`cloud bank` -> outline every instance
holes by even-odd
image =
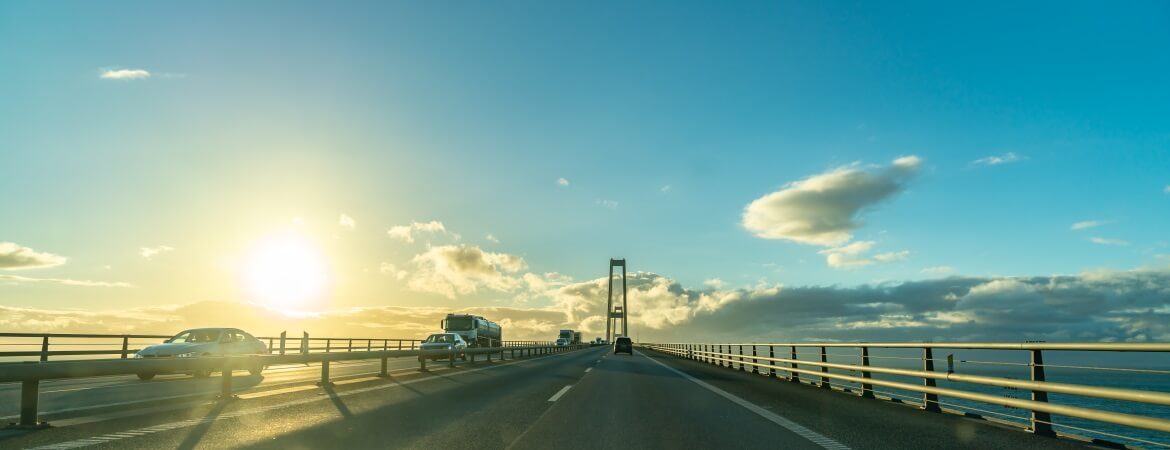
[[[145,79],[151,77],[152,75],[149,71],[142,69],[108,69],[102,71],[99,76],[101,79],[120,80],[128,80]]]
[[[906,185],[919,171],[922,161],[914,155],[895,159],[888,167],[863,167],[856,164],[836,169],[788,184],[778,191],[766,195],[753,201],[745,207],[742,218],[742,225],[756,236],[765,239],[780,239],[806,244],[825,246],[838,246],[852,239],[852,232],[864,225],[860,218],[866,209],[871,208],[903,191]]]
[[[480,247],[468,245],[448,245],[429,248],[426,252],[417,255],[411,260],[417,270],[401,278],[408,278],[407,284],[412,290],[438,294],[453,299],[458,295],[472,294],[483,288],[501,292],[510,292],[521,286],[524,280],[516,273],[528,267],[521,257],[504,253],[484,252]]]
[[[7,282],[15,284],[35,283],[56,284],[72,286],[95,287],[134,287],[133,284],[122,282],[112,282],[51,278],[39,278],[0,274],[0,282]]]
[[[68,258],[44,252],[38,252],[28,247],[21,246],[12,242],[0,242],[0,269],[23,269],[44,268],[64,265]]]

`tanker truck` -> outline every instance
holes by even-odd
[[[502,346],[502,329],[499,325],[481,316],[450,313],[441,323],[441,328],[447,332],[460,334],[470,347],[497,347]]]

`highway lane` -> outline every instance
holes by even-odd
[[[606,346],[568,353],[488,364],[435,365],[432,372],[405,371],[389,379],[357,378],[326,390],[313,389],[167,411],[36,432],[1,440],[0,447],[23,448],[59,444],[114,448],[608,448],[725,447],[814,449],[879,448],[1086,448],[1078,442],[1045,438],[957,416],[928,413],[904,406],[836,393],[650,352],[613,356]]]

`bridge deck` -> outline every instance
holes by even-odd
[[[97,419],[76,418],[57,428],[2,436],[0,446],[7,448],[84,444],[102,448],[552,448],[890,448],[1086,448],[1078,442],[1040,437],[962,417],[922,412],[903,406],[824,392],[818,389],[648,352],[632,356],[611,354],[602,347],[544,357],[447,368],[445,364],[432,365],[432,373],[398,372],[391,379],[361,378],[324,390],[314,387],[223,403],[159,409],[136,414],[131,409]]]

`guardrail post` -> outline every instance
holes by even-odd
[[[280,335],[280,347],[279,354],[283,356],[286,352],[286,339],[287,331],[282,331]]]
[[[827,375],[828,371],[828,367],[821,366],[820,370],[822,373],[820,385],[821,388],[831,389],[830,379]],[[820,359],[822,363],[827,363],[827,348],[824,346],[820,346]]]
[[[770,370],[769,377],[775,378],[776,376],[775,361],[769,361],[769,372]],[[769,358],[775,358],[774,349],[774,345],[769,345]]]
[[[128,343],[129,337],[127,336],[123,336],[122,342],[121,359],[126,359],[128,356]]]
[[[331,351],[331,339],[327,338],[326,341],[325,351],[326,353],[330,353]]]
[[[20,421],[19,425],[22,427],[34,427],[38,425],[39,380],[22,380],[20,412]]]
[[[48,360],[49,337],[47,335],[43,337],[40,358],[40,362],[44,362]]]
[[[791,353],[790,360],[791,358],[790,366],[793,370],[798,368],[797,359],[797,355],[796,346],[791,346]],[[790,371],[789,381],[798,383],[800,382],[798,373],[794,371]]]
[[[874,398],[873,388],[872,384],[864,383],[862,385],[862,392],[861,396],[864,398]],[[870,360],[868,348],[869,347],[863,346],[861,355],[862,365],[867,367],[870,366]],[[871,373],[868,371],[862,371],[862,377],[866,379],[871,378]]]
[[[492,357],[491,359],[492,353],[490,352],[486,353],[485,352],[486,357],[486,361],[487,363],[491,363],[492,361]]]
[[[744,371],[744,359],[743,346],[741,343],[739,346],[738,344],[739,360],[739,371]]]
[[[303,332],[303,336],[301,344],[301,354],[309,354],[309,335],[307,332]]]
[[[367,340],[367,351],[372,351],[372,340],[368,339]]]
[[[752,372],[756,374],[759,374],[758,365],[754,365],[759,363],[758,361],[755,357],[757,356],[757,346],[753,344],[752,346],[752,350],[753,362],[754,363]]]
[[[234,399],[234,396],[232,391],[233,379],[233,372],[230,358],[226,358],[222,369],[221,384],[221,391],[217,399],[219,401],[228,401]]]
[[[924,393],[923,402],[924,400],[924,410],[932,412],[942,412],[938,404],[938,394]],[[932,349],[927,346],[924,350],[924,371],[934,371],[934,363]],[[937,382],[932,378],[924,378],[924,385],[928,387],[935,387]]]
[[[424,354],[423,356],[420,352],[419,358],[420,366],[420,371],[427,371],[427,366],[426,368],[427,360],[427,359]]]
[[[449,360],[448,358],[449,363],[448,365],[450,369],[451,368],[455,367],[455,361],[456,353],[454,348],[451,348],[449,352]]]
[[[388,373],[387,369],[388,363],[388,357],[382,356],[380,364],[380,371],[377,377],[388,377]]]
[[[330,378],[330,362],[327,358],[321,361],[322,366],[321,373],[321,378],[317,385],[320,386],[327,386],[332,385]],[[424,367],[425,369],[425,362]]]
[[[723,366],[723,345],[718,343],[717,348],[717,354],[718,352],[717,359],[717,365],[721,367]]]
[[[353,339],[348,339],[347,346],[347,352],[352,352],[353,350]]]
[[[1051,422],[1051,413],[1032,410],[1031,415],[1032,433],[1044,436],[1055,437]],[[1041,350],[1031,350],[1030,372],[1032,381],[1042,382],[1046,381],[1044,365]],[[1048,403],[1047,391],[1034,391],[1032,393],[1032,401]]]

